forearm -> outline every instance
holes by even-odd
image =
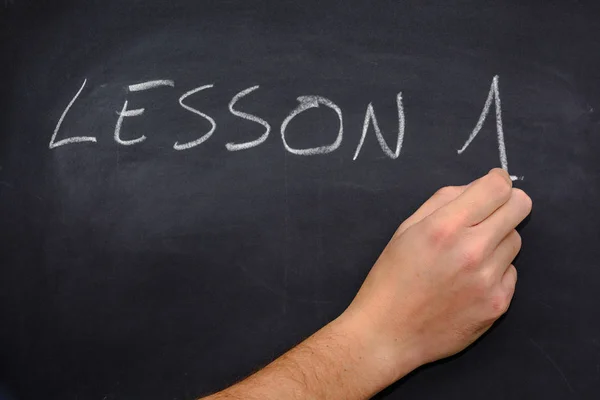
[[[407,353],[404,362],[398,363],[396,359],[393,366],[384,349],[379,346],[375,337],[360,327],[360,321],[342,316],[323,328],[306,340],[279,358],[260,371],[241,382],[204,400],[278,400],[282,399],[303,400],[347,399],[352,400],[367,399],[418,366]]]

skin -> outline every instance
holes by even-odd
[[[373,267],[350,306],[336,319],[260,371],[227,389],[204,399],[211,400],[347,399],[352,400],[367,399],[420,366],[458,353],[478,339],[508,309],[515,290],[517,272],[512,262],[521,248],[521,239],[515,228],[531,211],[532,201],[522,190],[514,188],[508,174],[500,169],[495,169],[467,186],[442,188],[423,204],[414,214],[401,224]]]

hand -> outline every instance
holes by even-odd
[[[241,382],[207,399],[336,399],[362,400],[368,398],[421,365],[457,353],[476,340],[508,309],[515,289],[516,269],[511,263],[521,247],[521,240],[515,228],[531,211],[531,200],[521,189],[512,189],[512,183],[506,172],[496,169],[465,187],[449,187],[441,189],[400,226],[372,269],[352,303],[342,315],[263,369]]]
[[[532,201],[522,190],[513,188],[508,174],[500,169],[494,169],[485,176],[464,187],[448,187],[441,189],[401,225],[370,272],[353,302],[340,318],[365,334],[363,339],[386,367],[381,370],[392,371],[391,382],[405,374],[406,370],[459,352],[477,339],[508,309],[515,289],[517,271],[511,263],[521,248],[521,239],[515,228],[531,211]]]

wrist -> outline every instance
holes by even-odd
[[[361,372],[365,377],[378,386],[378,391],[392,384],[423,364],[418,347],[409,337],[396,336],[392,337],[380,328],[363,312],[349,309],[330,324],[331,328],[339,332],[347,338],[351,344],[357,362],[360,366]]]

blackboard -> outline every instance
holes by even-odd
[[[511,310],[482,341],[455,358],[422,368],[379,395],[389,399],[592,399],[600,396],[600,55],[600,9],[591,2],[509,1],[195,1],[8,1],[0,5],[2,41],[0,147],[0,358],[2,382],[16,399],[190,399],[225,387],[262,366],[343,312],[394,229],[440,186],[465,183],[503,164],[534,200],[534,213],[521,231],[524,245],[518,260],[519,282]]]

